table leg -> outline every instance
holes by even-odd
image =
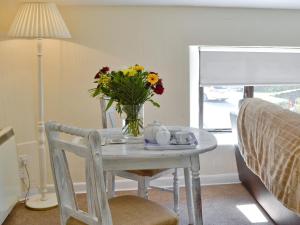
[[[195,156],[191,156],[191,161],[192,181],[192,190],[194,207],[195,221],[195,225],[203,225],[202,210],[201,192],[200,177],[200,168],[199,155],[193,155]]]
[[[142,176],[138,178],[138,196],[143,198],[148,199],[148,187],[149,189],[150,178],[148,177],[142,177]]]
[[[173,192],[174,206],[174,212],[179,215],[179,199],[180,193],[178,181],[178,170],[176,167],[173,174],[173,190],[174,188]]]
[[[189,223],[190,225],[194,224],[194,208],[192,199],[192,193],[191,184],[190,173],[189,168],[184,168],[185,187],[185,188],[187,204],[188,214],[189,219]]]

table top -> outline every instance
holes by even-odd
[[[217,147],[217,143],[216,139],[214,135],[204,130],[186,127],[180,127],[176,126],[171,128],[179,128],[183,130],[187,130],[192,131],[195,135],[198,141],[198,146],[194,149],[172,150],[144,150],[144,143],[135,143],[113,144],[109,144],[102,146],[102,154],[104,159],[121,159],[130,158],[130,159],[134,158],[138,159],[139,158],[155,158],[176,157],[189,155],[200,154],[213,150]],[[99,133],[104,133],[115,132],[117,129],[102,129]]]

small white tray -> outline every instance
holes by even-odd
[[[153,144],[145,143],[144,148],[146,150],[161,150],[159,151],[166,150],[181,150],[194,149],[198,146],[194,144],[188,145],[166,145],[162,146],[157,144]]]
[[[126,143],[126,140],[123,138],[113,138],[115,139],[110,139],[109,142],[109,144],[122,144]]]

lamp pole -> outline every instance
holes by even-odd
[[[47,191],[47,178],[46,158],[45,137],[45,128],[44,101],[44,86],[43,65],[43,53],[42,38],[38,38],[37,41],[37,48],[38,70],[38,75],[39,103],[39,107],[38,130],[38,143],[39,157],[40,179],[40,185],[41,201],[46,201],[47,199],[46,195]]]

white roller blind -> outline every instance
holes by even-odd
[[[266,48],[258,47],[200,47],[200,85],[250,85],[289,84],[300,84],[300,49],[296,48],[270,47]]]

